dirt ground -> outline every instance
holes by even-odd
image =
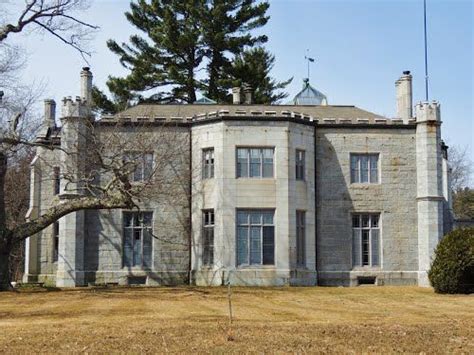
[[[234,319],[231,329],[229,325],[227,288],[182,288],[120,288],[86,289],[63,291],[25,290],[18,292],[0,293],[0,353],[77,352],[91,353],[128,352],[216,352],[221,353],[254,352],[265,353],[361,352],[474,353],[474,295],[466,296],[435,295],[431,289],[410,287],[304,288],[234,288],[232,296]]]

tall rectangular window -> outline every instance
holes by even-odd
[[[274,265],[274,251],[275,247],[274,238],[274,210],[237,210],[237,265]]]
[[[152,249],[153,245],[152,228],[152,212],[123,212],[123,261],[124,267],[140,267],[146,269],[152,269]]]
[[[53,223],[53,235],[52,233],[53,239],[53,262],[57,262],[58,260],[59,240],[59,221],[57,221]]]
[[[296,180],[305,180],[305,151],[303,150],[296,150],[295,164],[296,170]]]
[[[202,173],[203,179],[207,179],[215,177],[214,176],[214,151],[213,147],[208,149],[204,149],[202,159],[203,159],[202,164]]]
[[[133,170],[130,175],[130,180],[134,182],[138,182],[145,181],[151,178],[153,171],[153,153],[135,152],[127,152],[124,157],[124,162],[129,164],[133,166]]]
[[[56,195],[60,193],[60,168],[58,167],[54,167],[53,170],[53,177],[54,191],[54,195]]]
[[[254,148],[237,148],[237,177],[264,178],[269,178],[273,177],[274,172],[274,148],[260,148],[256,147]]]
[[[351,166],[351,183],[378,183],[379,179],[378,164],[379,154],[350,154]]]
[[[302,267],[306,267],[306,255],[305,251],[306,247],[305,238],[305,228],[306,220],[305,211],[296,211],[296,240],[297,262],[297,266]]]
[[[203,245],[202,256],[202,263],[206,266],[210,266],[214,264],[214,227],[215,223],[214,216],[214,210],[204,210],[203,213],[203,229],[202,236],[203,240],[202,241]]]
[[[352,216],[353,238],[353,266],[380,266],[380,229],[379,224],[380,214],[355,214]]]

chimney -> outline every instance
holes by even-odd
[[[236,105],[237,105],[241,104],[241,88],[239,87],[234,87],[232,88],[233,104]]]
[[[93,77],[89,67],[83,67],[80,75],[81,77],[81,98],[85,99],[88,106],[92,105],[92,79]]]
[[[55,126],[55,117],[56,105],[55,101],[51,99],[46,99],[48,100],[44,100],[44,117],[43,124],[44,122],[44,127],[53,129]]]
[[[412,88],[412,76],[409,71],[404,71],[402,76],[395,82],[397,99],[397,117],[403,119],[403,122],[406,123],[413,117]]]
[[[250,85],[248,84],[244,84],[244,88],[243,89],[244,93],[245,101],[244,101],[246,105],[250,105],[253,104],[253,91]]]

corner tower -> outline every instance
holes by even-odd
[[[62,177],[60,199],[66,199],[79,196],[85,193],[82,182],[86,173],[86,153],[91,124],[92,124],[91,107],[92,74],[86,66],[81,72],[81,97],[76,97],[74,101],[71,97],[63,99],[61,123],[61,162],[60,167]],[[59,220],[59,240],[56,285],[60,287],[71,287],[84,285],[85,281],[84,274],[84,248],[85,226],[85,211],[82,210],[70,213]]]
[[[434,250],[443,235],[443,192],[441,138],[440,125],[441,127],[440,106],[435,100],[431,102],[424,102],[416,104],[416,118],[417,122],[416,131],[416,153],[417,175],[417,198],[418,220],[418,261],[419,265],[418,274],[418,282],[419,286],[430,286],[427,274],[431,263]]]

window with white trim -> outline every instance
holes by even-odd
[[[124,267],[138,267],[146,269],[152,268],[152,250],[153,246],[152,223],[152,212],[123,212],[123,263]]]
[[[352,153],[350,156],[351,178],[351,183],[379,183],[379,171],[378,166],[379,154],[356,154]]]
[[[275,229],[274,224],[274,210],[237,210],[237,266],[250,265],[274,265],[274,251],[275,247],[274,238]]]
[[[208,266],[213,265],[214,261],[214,227],[215,223],[214,218],[214,210],[204,210],[203,213],[202,246],[203,246],[202,255],[202,261],[203,265]]]
[[[141,182],[150,179],[153,173],[153,153],[145,152],[126,152],[124,156],[124,163],[134,168],[130,174],[130,180],[134,182]]]
[[[379,224],[380,218],[380,214],[354,214],[352,217],[353,241],[353,266],[380,266],[380,228]]]
[[[295,166],[296,172],[295,170],[296,176],[296,180],[305,180],[305,152],[306,151],[297,149],[296,152],[295,162]]]
[[[305,232],[306,216],[305,211],[296,211],[296,242],[297,266],[302,267],[306,267],[306,257]]]
[[[215,177],[214,176],[214,149],[212,148],[206,148],[208,149],[203,149],[202,172],[203,179],[207,179]]]
[[[253,147],[251,148],[237,148],[237,165],[236,169],[238,178],[271,178],[274,174],[274,148],[263,148]]]

